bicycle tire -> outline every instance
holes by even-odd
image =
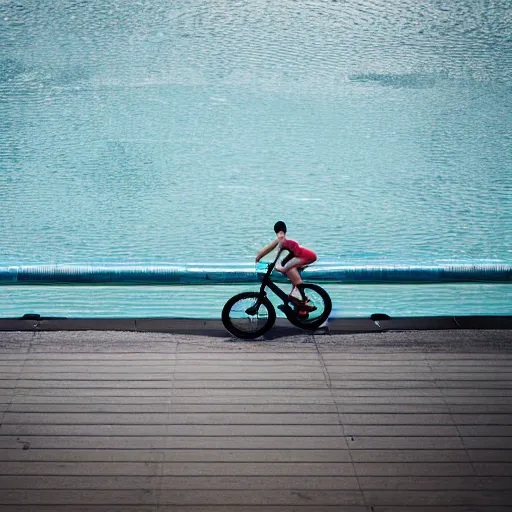
[[[276,318],[276,313],[273,305],[267,297],[263,298],[260,308],[263,306],[267,309],[267,317],[261,317],[263,323],[255,330],[249,329],[251,321],[251,316],[246,313],[243,309],[250,306],[243,306],[240,315],[239,322],[234,323],[232,316],[234,306],[242,301],[247,300],[249,304],[252,299],[254,304],[261,294],[254,292],[244,292],[236,295],[229,299],[224,306],[222,312],[222,321],[224,326],[230,333],[239,338],[248,339],[256,338],[262,335],[266,332],[274,325]],[[248,329],[244,329],[245,324],[244,320],[246,317],[248,321],[247,324]]]
[[[310,284],[304,283],[303,288],[306,296],[310,297],[314,294],[318,295],[320,299],[317,299],[318,304],[315,304],[322,308],[318,315],[308,318],[304,320],[299,317],[299,315],[291,315],[287,318],[292,324],[306,330],[314,330],[321,326],[328,318],[332,310],[332,302],[328,293],[321,287],[315,284]],[[313,293],[308,294],[308,289]]]

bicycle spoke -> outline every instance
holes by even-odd
[[[231,308],[229,316],[233,325],[238,329],[248,332],[254,332],[260,329],[268,320],[268,310],[262,303],[255,314],[256,315],[251,315],[246,312],[248,309],[255,306],[257,300],[250,298],[252,299],[243,299],[235,303]]]

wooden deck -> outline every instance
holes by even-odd
[[[499,512],[512,509],[512,332],[459,330],[347,335],[296,335],[255,342],[187,335],[97,332],[0,333],[0,511],[27,512],[65,511],[288,512],[423,512]]]

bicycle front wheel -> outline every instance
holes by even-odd
[[[257,338],[269,330],[274,325],[276,318],[276,311],[268,298],[264,297],[258,309],[251,311],[257,303],[259,298],[259,293],[255,292],[246,292],[235,295],[227,301],[222,310],[222,322],[226,329],[232,334],[237,337],[246,339]]]

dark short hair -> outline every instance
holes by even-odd
[[[276,234],[281,231],[282,231],[285,233],[287,232],[287,228],[285,223],[282,221],[277,221],[274,226],[274,230]]]

